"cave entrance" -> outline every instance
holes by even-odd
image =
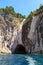
[[[14,52],[11,53],[15,54],[26,54],[26,51],[24,46],[19,44],[19,46],[18,44]]]

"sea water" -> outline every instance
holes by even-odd
[[[43,65],[43,54],[23,54],[25,55],[21,54],[1,54],[0,57],[0,65]]]

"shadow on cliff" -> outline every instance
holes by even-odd
[[[15,51],[12,52],[12,54],[26,54],[26,51],[24,46],[19,44],[19,46],[18,44],[15,50]]]

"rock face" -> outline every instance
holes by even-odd
[[[0,15],[0,53],[20,53],[18,54],[22,53],[20,54],[29,53],[38,53],[36,52],[41,53],[43,53],[43,20],[42,16],[38,15],[33,17],[31,21],[29,23],[29,21],[25,23],[23,23],[25,20],[25,18],[21,24],[18,19],[15,17],[13,17],[10,13],[9,15],[5,15],[5,16]]]
[[[31,23],[29,23],[29,21],[23,25],[22,30],[22,41],[26,49],[27,53],[43,53],[43,18],[40,18],[43,16],[38,15],[36,16],[34,16]],[[24,31],[25,31],[25,32],[24,33]]]
[[[21,33],[20,35],[21,31],[19,30],[21,30],[21,26],[18,19],[14,17],[10,14],[3,17],[4,16],[0,15],[0,53],[10,53],[14,52],[17,45],[20,44],[21,44]]]

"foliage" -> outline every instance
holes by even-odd
[[[43,13],[43,5],[40,5],[39,9],[36,9],[36,11],[30,12],[31,13],[27,16],[26,21],[31,21],[33,16],[39,15],[39,14]]]
[[[0,14],[4,13],[8,14],[12,14],[13,16],[18,18],[19,19],[24,19],[26,17],[22,15],[23,14],[18,13],[17,14],[12,6],[7,7],[9,6],[4,7],[6,8],[0,8]]]

